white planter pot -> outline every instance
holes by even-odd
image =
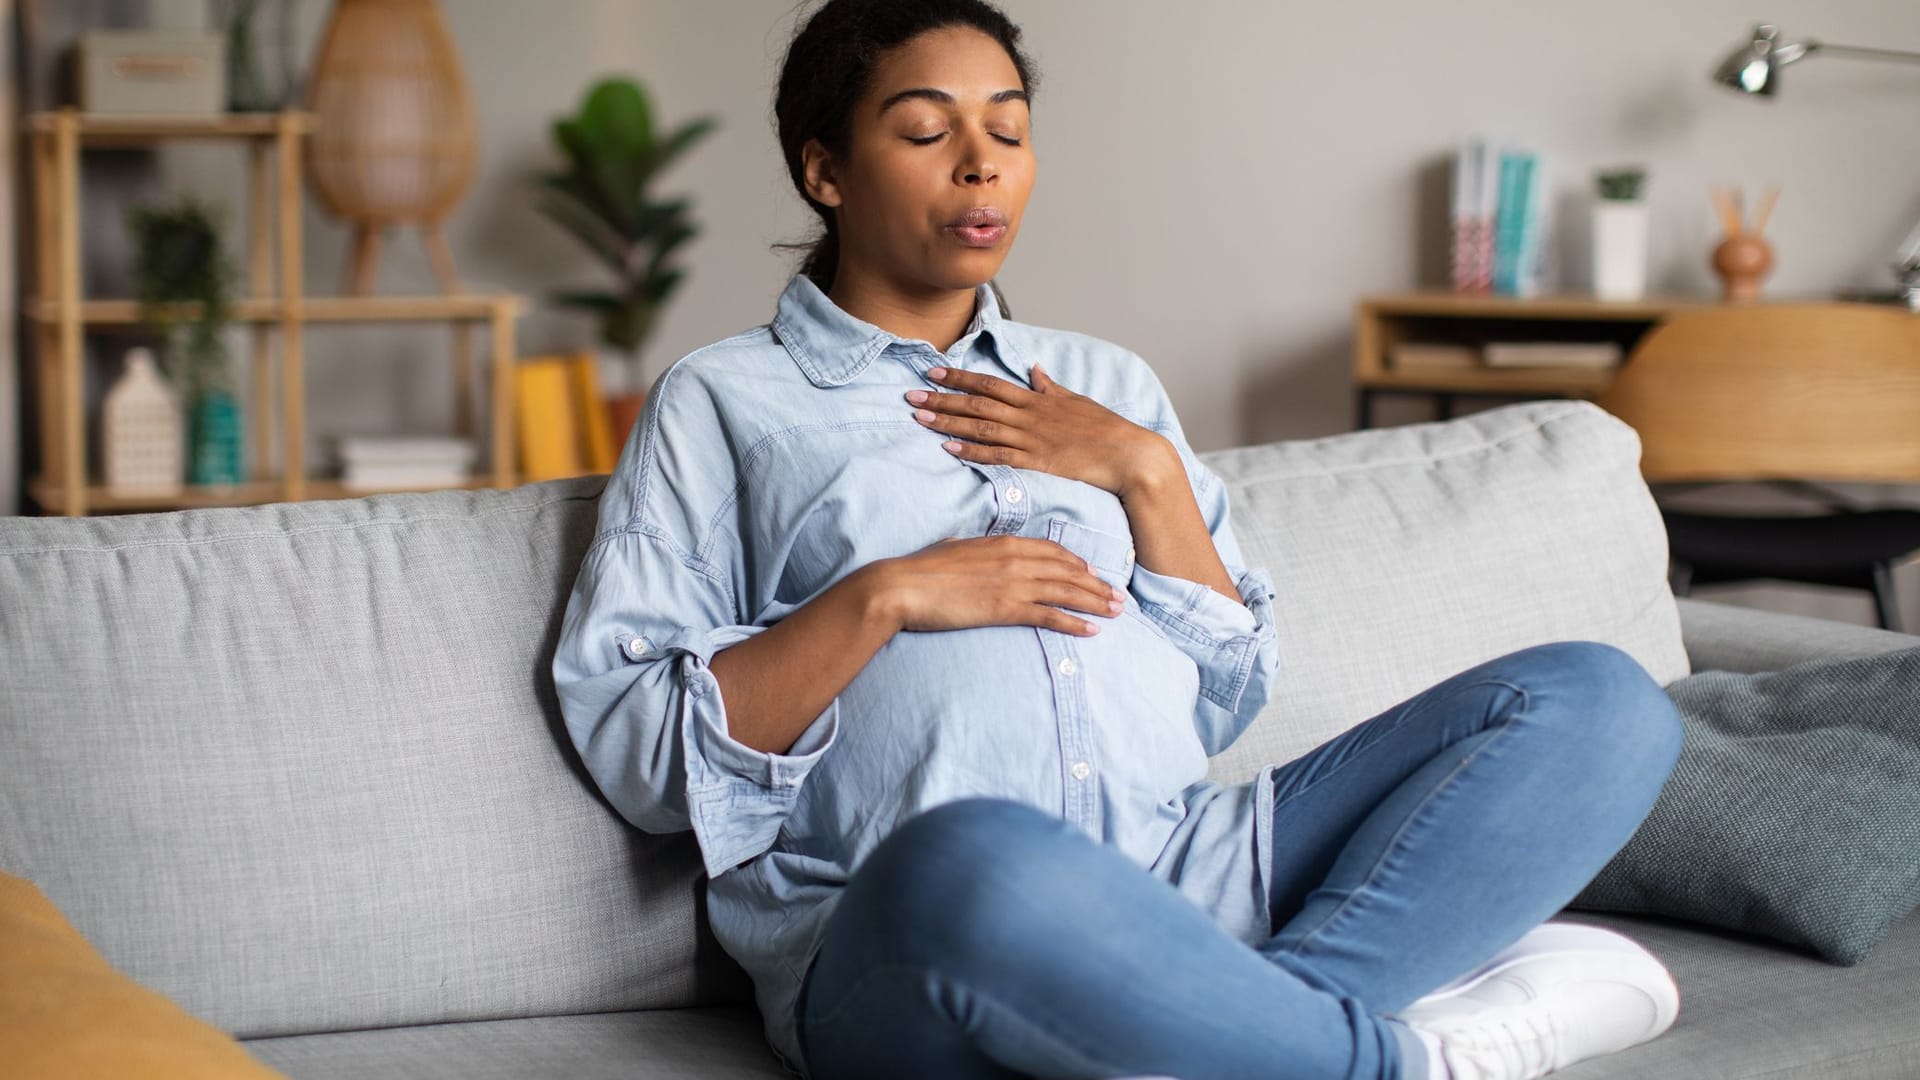
[[[1628,301],[1641,299],[1645,295],[1648,258],[1649,206],[1644,201],[1599,200],[1593,206],[1592,270],[1594,293],[1599,299]]]

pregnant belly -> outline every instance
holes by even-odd
[[[982,795],[1019,799],[1057,812],[1062,789],[1061,716],[1072,716],[1103,762],[1122,755],[1181,773],[1204,770],[1204,756],[1191,722],[1199,682],[1193,662],[1143,617],[1132,611],[1100,621],[1100,634],[1071,639],[1025,626],[991,626],[952,631],[899,633],[873,657],[840,696],[840,730],[835,744],[809,777],[806,797],[822,820],[862,823],[857,830],[882,835],[911,813],[963,797]],[[1135,776],[1157,769],[1123,768],[1117,771]],[[1042,649],[1042,633],[1053,640]]]

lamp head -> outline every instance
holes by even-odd
[[[1755,25],[1751,37],[1726,55],[1714,73],[1714,82],[1741,92],[1771,98],[1778,90],[1779,68],[1806,55],[1812,46],[1804,44],[1780,44],[1777,27],[1763,23]]]

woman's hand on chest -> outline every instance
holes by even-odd
[[[987,374],[937,367],[928,377],[961,393],[941,394],[916,389],[904,395],[922,425],[952,437],[945,447],[956,457],[969,461],[1039,471],[1083,481],[1125,499],[1132,490],[1183,470],[1176,450],[1166,438],[1115,413],[1097,401],[1063,388],[1035,364],[1030,372],[1034,390]]]

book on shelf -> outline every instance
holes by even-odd
[[[1552,211],[1548,164],[1541,154],[1518,146],[1502,145],[1478,136],[1462,140],[1456,149],[1452,175],[1450,277],[1455,291],[1528,297],[1547,291],[1551,257]]]
[[[1420,342],[1401,342],[1392,345],[1388,351],[1388,364],[1392,370],[1406,372],[1453,372],[1478,368],[1482,361],[1480,350],[1473,345]]]
[[[472,478],[478,448],[472,439],[454,436],[422,435],[343,435],[336,438],[336,449],[342,469],[341,484],[349,490],[367,491],[395,488],[425,488],[463,485]]]
[[[599,390],[597,359],[591,351],[529,357],[516,365],[515,376],[521,476],[528,482],[612,471],[618,454],[605,401]]]
[[[1457,148],[1453,168],[1450,231],[1450,272],[1452,287],[1460,292],[1488,292],[1492,284],[1494,215],[1497,205],[1497,162],[1489,162],[1493,150],[1485,139],[1474,137],[1463,140]]]
[[[1489,342],[1481,352],[1488,367],[1563,367],[1604,369],[1619,365],[1624,360],[1624,350],[1618,342]]]

